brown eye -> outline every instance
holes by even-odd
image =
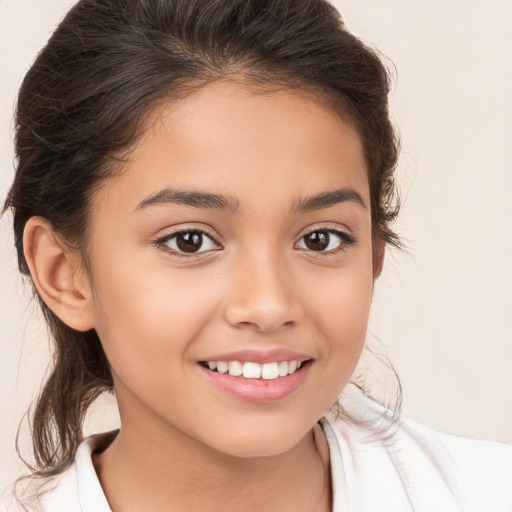
[[[176,234],[176,244],[179,250],[186,252],[195,252],[200,249],[203,244],[203,240],[202,233],[198,232],[187,232],[183,233]]]
[[[316,252],[334,253],[347,247],[355,243],[355,238],[351,235],[340,230],[331,229],[325,230],[316,230],[304,235],[299,243],[299,247],[302,249],[307,249]]]
[[[182,230],[157,241],[157,245],[164,246],[169,251],[178,255],[202,253],[211,250],[218,249],[219,247],[207,233],[199,230]]]
[[[322,231],[316,231],[309,234],[304,237],[305,241],[305,245],[310,249],[316,251],[322,251],[326,249],[329,245],[330,237],[328,232]]]

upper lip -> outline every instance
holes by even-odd
[[[247,349],[220,354],[216,354],[203,359],[201,361],[225,361],[253,362],[261,364],[273,362],[294,361],[302,362],[307,360],[312,359],[310,356],[287,349],[281,348],[265,351],[254,349]]]

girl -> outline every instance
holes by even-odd
[[[512,449],[504,445],[449,437],[406,420],[362,394],[350,397],[346,387],[363,350],[374,283],[381,272],[386,245],[401,246],[391,226],[399,210],[393,189],[398,144],[388,116],[388,76],[377,55],[346,30],[333,6],[322,0],[80,0],[66,16],[26,76],[20,90],[16,119],[17,172],[5,206],[12,209],[20,270],[31,279],[56,344],[55,364],[41,392],[33,417],[34,477],[20,480],[6,509],[62,511],[221,510],[254,511],[511,510]],[[82,439],[82,422],[89,406],[104,391],[116,394],[122,428]]]

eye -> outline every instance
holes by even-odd
[[[178,256],[192,255],[218,249],[218,245],[209,234],[204,231],[197,229],[189,229],[175,232],[159,239],[154,244],[169,252]]]
[[[321,253],[326,253],[330,254],[345,250],[349,246],[354,244],[356,240],[352,235],[341,230],[331,228],[327,229],[317,229],[308,233],[301,238],[301,240],[298,244],[299,248]]]

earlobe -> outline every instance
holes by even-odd
[[[94,328],[92,309],[90,286],[78,263],[78,253],[71,252],[66,246],[47,219],[40,217],[33,217],[28,220],[24,230],[23,240],[24,254],[35,286],[46,305],[68,326],[79,331],[86,331]]]

